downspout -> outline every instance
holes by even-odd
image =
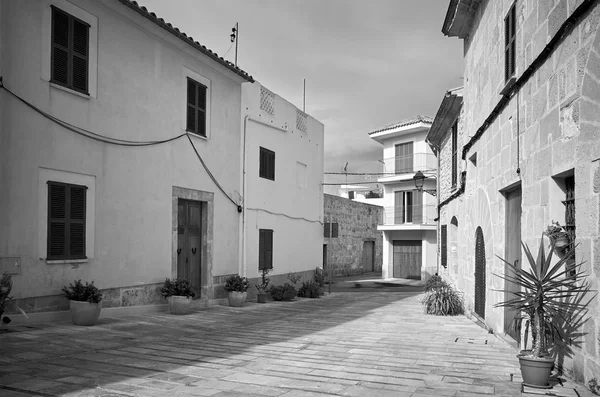
[[[437,206],[436,204],[437,212],[437,218],[434,220],[437,221],[436,234],[437,232],[436,239],[437,242],[437,237],[440,235],[440,221],[439,223],[440,217],[440,163],[441,165],[440,156],[440,146],[436,145],[427,139],[426,138],[426,143],[430,145],[433,148],[436,155],[437,162],[436,179],[436,196]],[[436,258],[436,271],[439,275],[439,250],[437,250],[438,258]]]
[[[246,148],[247,128],[247,124],[249,120],[257,123],[283,132],[287,132],[287,129],[275,126],[258,119],[252,118],[249,114],[244,117],[243,133],[242,156],[242,196],[243,194],[242,203],[242,230],[241,245],[242,257],[241,266],[242,268],[240,274],[246,277],[247,271],[246,238],[246,226],[247,222],[246,217],[246,166]]]

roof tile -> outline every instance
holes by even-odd
[[[370,135],[381,132],[410,125],[419,123],[432,124],[433,122],[433,118],[426,116],[422,116],[418,115],[412,118],[403,120],[399,122],[394,123],[379,129],[372,131],[368,133]]]

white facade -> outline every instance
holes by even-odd
[[[242,261],[243,273],[250,277],[259,277],[259,229],[272,230],[273,235],[272,268],[270,275],[280,275],[288,273],[314,270],[318,266],[322,266],[323,223],[323,206],[324,126],[319,121],[299,110],[293,105],[256,82],[242,85],[243,126],[244,174],[244,240],[242,248]],[[274,171],[273,180],[260,176],[260,153],[261,147],[274,153]]]
[[[382,176],[377,180],[384,185],[384,195],[381,204],[384,208],[383,219],[378,227],[383,233],[383,257],[382,278],[405,278],[426,279],[436,273],[437,248],[436,229],[436,221],[435,172],[437,168],[437,161],[425,140],[428,130],[431,125],[431,119],[418,116],[416,118],[398,123],[369,133],[370,137],[383,145]],[[422,191],[417,189],[413,178],[419,170],[426,176]]]

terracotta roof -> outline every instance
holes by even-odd
[[[146,7],[139,5],[136,1],[130,0],[117,0],[164,29],[182,40],[205,55],[239,75],[250,82],[254,82],[253,77],[243,70],[239,68],[219,55],[198,42],[193,40],[192,36],[188,36],[183,32],[181,32],[178,28],[167,22],[163,19],[158,17],[155,13],[149,11]]]
[[[397,122],[376,130],[372,131],[368,133],[370,135],[381,132],[410,125],[419,123],[432,124],[434,120],[430,117],[417,115],[418,116],[398,122]]]

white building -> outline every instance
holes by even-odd
[[[436,199],[435,195],[436,183],[434,178],[437,167],[437,161],[425,139],[433,120],[428,117],[417,116],[417,117],[387,126],[369,133],[370,137],[383,145],[383,174],[377,181],[385,186],[383,199],[384,213],[383,219],[377,230],[383,231],[383,257],[382,278],[402,278],[425,279],[436,273]],[[426,177],[422,189],[417,189],[414,178],[419,171]]]

